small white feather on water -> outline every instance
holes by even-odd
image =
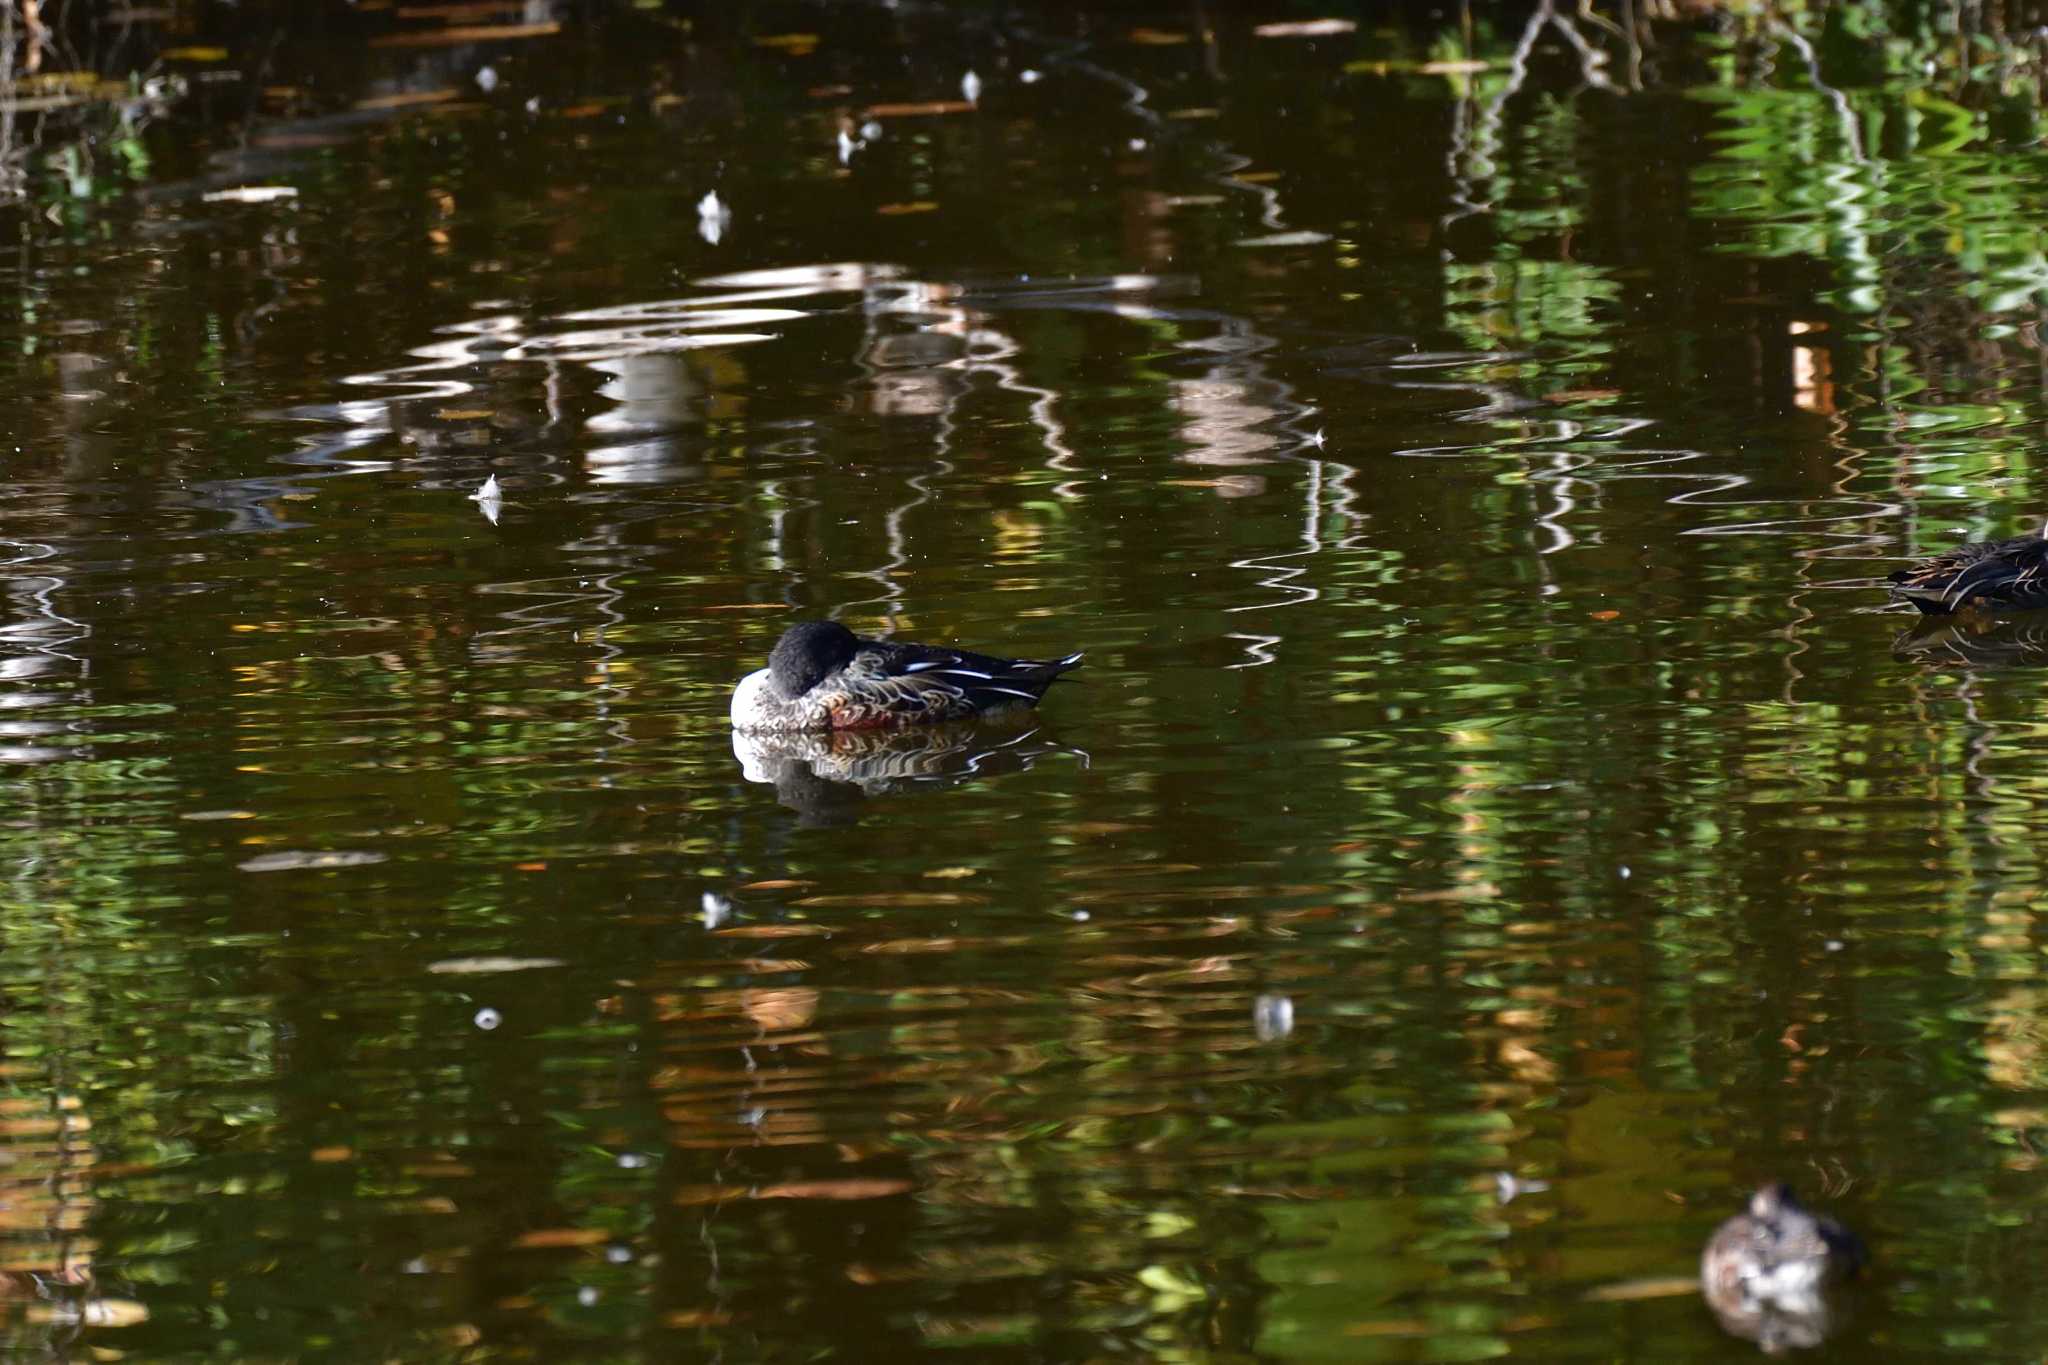
[[[502,511],[503,497],[501,488],[493,472],[477,491],[469,495],[470,499],[478,504],[481,511],[494,526],[498,523]]]
[[[709,244],[716,245],[721,241],[731,223],[731,213],[729,207],[722,201],[715,190],[706,193],[698,203],[700,237]]]

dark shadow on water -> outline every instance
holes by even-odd
[[[773,735],[732,732],[733,750],[747,781],[775,786],[777,799],[813,827],[855,823],[868,798],[899,792],[955,786],[973,779],[1026,770],[1048,753],[1066,753],[1087,764],[1086,752],[1059,743],[1040,728],[1009,729],[997,723],[969,723],[892,731],[858,731]]]

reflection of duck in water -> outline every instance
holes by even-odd
[[[734,691],[729,715],[734,729],[758,733],[786,733],[889,728],[980,717],[1034,707],[1058,676],[1079,664],[1079,652],[1051,661],[1002,658],[937,647],[865,639],[832,622],[804,622],[787,629],[771,653],[768,667],[746,676]]]
[[[1854,1234],[1833,1219],[1807,1211],[1784,1184],[1763,1185],[1751,1196],[1747,1210],[1724,1221],[1708,1241],[1700,1260],[1703,1295],[1726,1331],[1759,1344],[1767,1352],[1818,1345],[1834,1325],[1824,1291],[1829,1284],[1854,1274],[1864,1264],[1865,1250]]]
[[[1939,665],[1959,665],[1978,668],[2048,666],[2048,612],[2004,615],[1971,610],[1954,616],[1924,618],[1895,638],[1891,647],[1895,658]]]
[[[919,787],[945,787],[975,777],[1027,769],[1042,755],[1054,752],[1086,753],[1067,749],[1032,730],[996,738],[986,728],[965,722],[907,729],[800,733],[753,733],[735,729],[731,740],[747,781],[775,785],[779,801],[815,824],[845,823],[853,819],[863,798]]]
[[[1891,573],[1894,594],[1909,601],[1925,615],[1947,615],[1971,606],[2009,610],[2048,607],[2048,524],[2042,533],[1999,541],[1965,544]]]

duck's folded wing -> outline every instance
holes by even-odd
[[[890,677],[917,680],[958,691],[979,708],[995,706],[1006,700],[1036,702],[1062,673],[1080,665],[1080,652],[1055,660],[1012,659],[928,646],[904,645],[890,647],[882,656],[883,667]]]
[[[2048,543],[2029,538],[1992,545],[1961,547],[1889,575],[1898,593],[1914,603],[1923,613],[1938,614],[1952,612],[1977,597],[2016,603],[2048,599]]]

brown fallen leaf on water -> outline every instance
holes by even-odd
[[[760,48],[783,50],[793,55],[806,55],[819,46],[821,40],[819,35],[811,33],[789,33],[773,35],[758,36],[753,39],[753,45]]]
[[[849,1178],[838,1180],[797,1181],[755,1188],[750,1194],[757,1199],[861,1200],[893,1196],[915,1188],[910,1180],[882,1178]]]
[[[1589,613],[1590,619],[1597,621],[1611,621],[1619,618],[1623,614],[1618,610],[1609,609]]]
[[[729,1325],[734,1320],[731,1314],[715,1309],[674,1310],[662,1316],[661,1323],[665,1328],[674,1329]]]
[[[1257,25],[1252,32],[1259,37],[1281,37],[1326,36],[1355,32],[1357,26],[1354,20],[1339,18],[1320,18],[1311,20],[1278,22]]]
[[[582,1247],[602,1244],[612,1239],[611,1235],[602,1229],[590,1228],[555,1228],[528,1231],[515,1238],[512,1244],[516,1249],[542,1249]]]
[[[971,112],[977,108],[975,104],[961,100],[886,103],[869,106],[864,112],[864,117],[876,118],[929,116]]]
[[[1183,32],[1141,28],[1132,29],[1128,35],[1129,41],[1137,44],[1155,46],[1180,45],[1192,41],[1192,35]]]
[[[387,854],[366,851],[299,851],[295,850],[259,855],[237,864],[238,869],[249,872],[267,872],[293,870],[325,870],[370,865],[386,861]]]
[[[806,879],[767,879],[745,884],[737,888],[742,891],[799,889],[816,885],[814,881]]]
[[[971,867],[963,866],[948,866],[927,871],[921,875],[928,879],[960,879],[969,878],[979,875],[979,870]]]
[[[317,1163],[330,1164],[348,1161],[353,1158],[354,1152],[351,1147],[343,1145],[315,1148],[309,1153],[310,1159]]]
[[[557,21],[527,24],[452,26],[439,30],[389,34],[370,39],[371,48],[391,48],[455,46],[479,42],[492,42],[558,35],[563,27]]]
[[[429,964],[426,969],[429,973],[448,975],[474,975],[507,973],[556,967],[566,965],[564,959],[539,957],[524,958],[509,956],[477,956],[439,961]]]
[[[876,212],[883,216],[900,216],[937,211],[939,205],[932,201],[914,201],[916,202],[884,204],[877,207]]]
[[[353,108],[359,111],[386,111],[441,103],[458,98],[459,92],[451,88],[443,88],[430,91],[404,92],[372,97],[357,101]]]
[[[1583,1297],[1587,1302],[1621,1302],[1672,1297],[1697,1293],[1700,1281],[1695,1277],[1670,1276],[1638,1279],[1594,1288],[1586,1292]]]
[[[946,906],[982,905],[987,903],[987,897],[975,894],[936,892],[899,892],[895,893],[839,893],[811,896],[797,900],[794,904],[804,907],[866,908],[920,908]]]

